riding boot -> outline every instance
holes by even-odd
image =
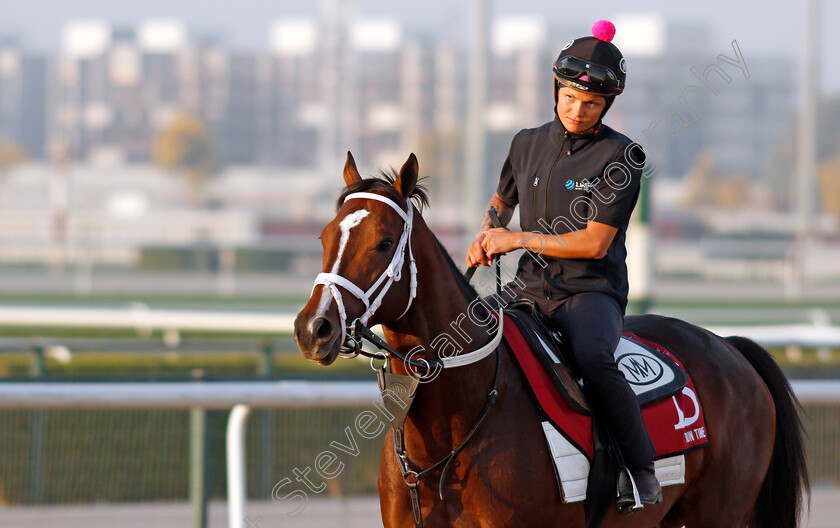
[[[640,470],[629,470],[636,485],[642,505],[649,504],[656,504],[662,502],[662,496],[661,487],[655,475],[654,463]],[[635,511],[631,509],[635,504],[635,501],[632,484],[628,478],[623,478],[620,486],[617,504],[620,509],[630,509],[627,513]]]

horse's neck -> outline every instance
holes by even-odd
[[[386,338],[391,345],[405,353],[420,350],[412,357],[430,359],[468,353],[480,348],[492,339],[486,328],[472,322],[476,315],[470,313],[470,300],[462,291],[435,239],[427,229],[417,229],[417,247],[425,248],[422,254],[416,253],[418,269],[418,294],[409,312],[393,324],[384,326]],[[472,426],[471,422],[484,405],[493,380],[496,361],[493,354],[471,365],[445,369],[421,388],[421,393],[411,409],[416,424],[458,420],[460,416],[467,417],[465,425]],[[395,360],[393,367],[395,372],[404,373],[401,362]]]
[[[403,348],[414,349],[419,345],[423,347],[423,352],[417,355],[426,359],[432,359],[452,355],[456,352],[465,353],[478,349],[491,340],[494,334],[476,322],[476,307],[472,306],[476,301],[467,297],[462,290],[435,238],[420,217],[415,228],[414,237],[415,248],[424,248],[422,252],[414,250],[417,261],[417,296],[406,315],[390,325],[385,325],[386,336],[390,344]]]

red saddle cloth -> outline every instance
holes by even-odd
[[[529,384],[532,392],[547,420],[591,461],[594,453],[591,417],[574,412],[556,389],[538,359],[534,356],[524,338],[510,317],[506,316],[503,335]],[[646,427],[656,448],[658,459],[681,454],[709,444],[702,406],[690,376],[686,386],[678,395],[642,406],[642,412]],[[657,344],[625,331],[623,336],[647,345],[670,358],[685,372],[685,367],[671,352]]]

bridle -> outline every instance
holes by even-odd
[[[404,227],[391,261],[381,275],[368,290],[364,291],[351,281],[335,273],[320,273],[315,280],[315,285],[321,284],[329,289],[337,305],[341,322],[342,334],[341,342],[343,347],[347,339],[347,333],[346,312],[341,294],[337,286],[344,288],[364,303],[366,310],[357,320],[364,326],[379,307],[385,295],[393,283],[400,281],[405,257],[405,251],[407,246],[409,255],[411,279],[409,299],[405,309],[398,319],[407,313],[416,295],[417,273],[416,265],[409,242],[413,221],[413,206],[407,199],[407,212],[402,210],[395,202],[385,196],[366,192],[357,192],[349,195],[345,198],[345,202],[352,199],[367,199],[379,201],[388,205],[401,216],[404,222]],[[371,302],[371,298],[380,286],[382,287],[378,295]]]
[[[406,307],[398,319],[402,318],[409,310],[417,293],[417,269],[410,241],[413,224],[413,208],[410,198],[406,199],[406,212],[387,196],[366,192],[358,192],[347,195],[345,201],[353,199],[369,199],[384,203],[392,208],[404,221],[403,230],[391,261],[373,285],[365,291],[348,279],[336,273],[323,272],[318,274],[315,280],[315,286],[320,284],[329,290],[336,303],[340,319],[342,332],[341,341],[341,356],[351,358],[360,355],[374,359],[388,359],[382,352],[373,353],[362,350],[362,341],[369,341],[381,350],[385,350],[415,369],[425,369],[425,377],[442,368],[450,368],[468,365],[481,360],[495,350],[501,340],[503,329],[503,318],[498,318],[497,334],[486,345],[472,352],[455,356],[429,360],[408,358],[394,349],[368,329],[366,325],[370,318],[376,313],[392,284],[401,280],[407,251],[410,271],[410,290]],[[348,325],[346,311],[339,285],[365,304],[365,312]]]
[[[342,326],[341,356],[351,358],[360,355],[371,358],[371,365],[376,372],[383,401],[392,418],[392,437],[397,465],[409,489],[416,528],[424,528],[419,496],[419,485],[421,480],[442,468],[439,486],[439,497],[443,500],[445,478],[453,462],[485,421],[497,398],[501,355],[497,352],[493,382],[484,407],[476,423],[460,444],[442,459],[424,470],[414,470],[405,448],[404,423],[421,381],[431,381],[440,369],[464,366],[480,361],[498,349],[502,339],[504,317],[500,314],[496,316],[497,322],[496,334],[488,343],[477,350],[464,354],[427,360],[407,357],[396,350],[369,329],[366,324],[380,306],[386,293],[394,282],[400,281],[407,251],[411,276],[409,298],[405,309],[397,319],[403,318],[409,310],[416,295],[417,285],[417,270],[410,241],[413,221],[413,208],[410,198],[406,199],[407,210],[403,211],[394,201],[382,195],[365,192],[349,194],[345,199],[370,199],[387,204],[403,218],[404,226],[392,260],[372,286],[366,292],[348,279],[336,273],[320,273],[314,282],[328,288],[337,305]],[[343,288],[365,303],[365,312],[349,325],[339,286]],[[419,377],[386,372],[388,353],[414,368],[425,369],[425,373]],[[380,351],[371,353],[362,349],[363,340],[375,345]],[[384,360],[385,364],[374,368],[374,359]],[[378,295],[371,300],[378,289]],[[399,401],[392,396],[397,394]]]

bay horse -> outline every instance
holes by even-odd
[[[415,479],[422,522],[427,527],[491,528],[512,527],[584,527],[584,503],[563,504],[538,413],[511,357],[494,347],[492,353],[461,367],[450,363],[418,387],[402,431],[405,459],[401,462],[395,454],[392,429],[384,440],[378,486],[382,518],[385,528],[417,527],[404,468],[415,477],[424,468],[441,473],[439,462],[460,449],[447,477]],[[295,339],[305,358],[327,366],[337,359],[354,321],[383,327],[393,373],[407,374],[410,366],[398,357],[411,356],[434,364],[433,339],[458,334],[463,344],[452,358],[470,355],[464,351],[494,344],[486,329],[463,318],[478,295],[424,222],[420,213],[428,198],[418,182],[418,162],[413,153],[400,170],[362,179],[350,152],[343,173],[346,186],[337,203],[337,214],[320,235],[324,250],[323,267],[310,298],[295,320]],[[626,316],[624,329],[671,350],[688,369],[704,407],[710,445],[685,454],[685,483],[663,488],[664,501],[625,517],[613,504],[603,524],[612,527],[763,528],[797,528],[804,494],[809,489],[798,404],[783,373],[764,349],[746,338],[724,338],[680,320],[654,315]]]

